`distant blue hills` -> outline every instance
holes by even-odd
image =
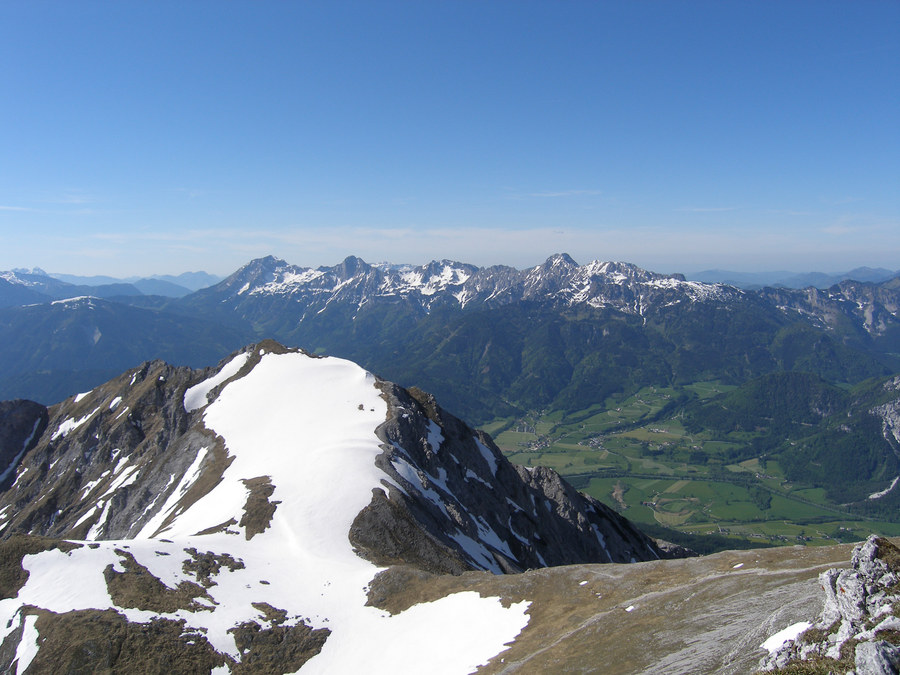
[[[132,277],[121,279],[102,275],[84,276],[56,273],[47,275],[70,284],[85,286],[97,286],[126,283],[134,286],[142,293],[146,295],[158,295],[170,297],[181,297],[195,291],[218,283],[223,278],[204,272],[187,272],[177,275],[154,275],[146,278]]]
[[[753,272],[743,272],[713,269],[685,275],[687,279],[708,283],[725,283],[739,288],[751,290],[766,287],[781,287],[799,289],[811,287],[826,288],[846,280],[864,282],[879,283],[900,275],[900,270],[893,271],[883,268],[874,268],[862,266],[843,273],[829,273],[815,272],[799,273],[787,271]]]

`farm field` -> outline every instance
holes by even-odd
[[[778,461],[764,457],[744,458],[755,433],[739,432],[724,437],[704,431],[689,434],[679,418],[684,400],[706,399],[734,388],[715,382],[700,382],[681,389],[648,387],[627,398],[572,413],[534,414],[522,418],[495,420],[485,428],[512,462],[526,466],[547,466],[561,473],[577,488],[603,502],[660,537],[660,526],[688,536],[718,535],[732,541],[762,545],[824,545],[861,539],[873,532],[900,537],[900,523],[867,519],[829,501],[823,488],[788,482]]]

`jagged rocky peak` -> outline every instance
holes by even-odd
[[[223,301],[243,302],[251,296],[287,296],[301,313],[301,320],[314,316],[327,305],[344,302],[353,305],[352,312],[373,301],[395,302],[399,295],[426,313],[436,306],[471,308],[503,305],[525,300],[558,305],[584,304],[613,308],[629,313],[642,313],[649,307],[670,305],[688,301],[724,300],[734,297],[739,291],[724,286],[685,281],[683,275],[665,275],[649,272],[629,263],[595,261],[582,266],[565,253],[552,255],[540,265],[521,271],[511,267],[497,266],[482,268],[445,259],[419,266],[371,265],[352,255],[336,266],[313,269],[296,267],[271,257],[253,261],[217,286],[201,293],[200,297],[224,295]]]
[[[37,439],[32,450],[14,468],[16,477],[13,486],[0,496],[0,523],[4,536],[17,532],[81,539],[124,538],[138,534],[161,494],[175,486],[167,485],[173,476],[186,470],[199,447],[216,440],[190,427],[190,417],[176,396],[198,373],[188,368],[177,368],[160,361],[148,362],[91,391],[72,397],[48,410],[47,428]]]
[[[252,260],[221,282],[216,286],[225,289],[231,289],[238,294],[245,294],[248,290],[262,286],[275,280],[283,271],[291,266],[283,260],[270,255],[265,257]]]
[[[566,253],[552,255],[545,262],[526,271],[524,278],[524,285],[530,292],[544,292],[557,290],[568,283],[573,273],[579,269],[579,265]]]
[[[446,259],[438,260],[432,261],[421,267],[412,269],[413,273],[418,274],[423,283],[437,287],[452,285],[457,286],[463,284],[479,269],[475,266]]]
[[[342,279],[349,279],[359,274],[365,274],[373,268],[359,257],[353,256],[347,256],[340,264],[333,268],[331,268],[338,277]]]
[[[559,253],[551,256],[540,266],[544,269],[571,269],[579,266],[577,262],[567,253]]]
[[[661,557],[660,550],[631,524],[600,503],[575,491],[551,470],[540,468],[529,470],[507,462],[488,435],[472,429],[439,407],[433,397],[416,389],[407,391],[385,382],[381,388],[388,403],[389,417],[377,432],[389,450],[376,462],[393,480],[387,491],[390,501],[415,517],[423,534],[414,539],[435,539],[445,547],[440,560],[454,561],[446,571],[461,569],[484,569],[498,573],[580,562],[631,562]],[[384,500],[378,495],[371,506],[386,513]],[[383,520],[377,528],[363,528],[363,537],[383,528]],[[383,548],[385,542],[376,542],[372,549]],[[359,522],[368,522],[368,512]]]
[[[510,466],[489,438],[445,412],[430,395],[384,382],[347,360],[317,357],[267,341],[237,351],[214,368],[196,371],[154,360],[47,410],[10,406],[21,418],[3,446],[24,451],[8,468],[15,480],[0,497],[0,556],[13,567],[0,612],[0,668],[51,670],[67,634],[112,645],[109,650],[76,651],[94,667],[121,658],[115,647],[139,635],[151,649],[177,650],[180,669],[192,658],[204,668],[245,672],[259,658],[278,659],[283,672],[296,671],[306,660],[315,659],[321,672],[429,670],[432,654],[407,655],[383,645],[441,641],[440,651],[452,651],[450,672],[468,672],[501,650],[528,623],[527,601],[511,603],[463,592],[393,616],[375,608],[366,586],[384,565],[399,565],[425,573],[508,572],[566,563],[650,560],[662,555],[655,544],[618,515],[573,490],[551,471]],[[372,635],[379,648],[349,648],[361,635]],[[289,654],[271,652],[286,640],[297,647]]]

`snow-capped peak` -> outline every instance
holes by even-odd
[[[237,630],[252,624],[261,632],[302,628],[322,632],[324,645],[303,668],[304,673],[361,672],[469,672],[503,649],[528,622],[527,601],[503,607],[499,599],[468,593],[455,594],[393,615],[368,604],[366,585],[380,569],[357,554],[347,536],[358,516],[373,500],[373,491],[400,490],[375,460],[385,451],[376,432],[389,412],[373,375],[350,362],[261,346],[237,355],[184,393],[184,402],[200,419],[209,437],[185,459],[190,462],[149,506],[155,511],[135,538],[104,541],[100,536],[135,485],[154,469],[134,451],[115,450],[109,470],[81,491],[83,498],[103,494],[77,525],[90,527],[91,546],[74,543],[69,551],[49,550],[22,559],[29,578],[14,598],[0,602],[0,640],[21,626],[30,606],[55,614],[111,609],[132,623],[183,622],[181,630],[209,643],[229,669],[246,658]],[[147,599],[137,608],[107,588],[136,569],[168,589],[194,589],[191,601],[165,610]],[[69,403],[87,411],[65,437],[55,436],[54,444],[75,443],[76,433],[99,424],[99,416],[116,419],[129,396],[112,407],[102,386]],[[145,373],[143,381],[134,373],[125,389],[166,386],[167,376]],[[454,645],[438,662],[433,659],[433,649],[439,644]]]
[[[726,286],[685,281],[683,275],[665,275],[649,272],[629,263],[596,260],[581,266],[566,253],[552,255],[541,265],[521,271],[505,267],[482,268],[444,259],[419,266],[382,264],[370,265],[352,255],[336,266],[315,269],[296,267],[270,256],[250,263],[219,286],[233,297],[282,296],[297,304],[301,320],[317,315],[330,306],[349,302],[355,311],[369,303],[400,298],[408,299],[424,313],[439,305],[467,309],[484,305],[505,304],[522,300],[616,308],[624,312],[642,314],[654,307],[662,307],[683,302],[702,302],[727,299],[739,292]]]

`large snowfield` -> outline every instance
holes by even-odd
[[[184,407],[202,411],[205,426],[223,438],[229,456],[234,457],[217,486],[179,514],[178,500],[203,473],[206,453],[203,448],[157,517],[138,539],[96,542],[97,548],[83,546],[67,553],[57,550],[26,556],[22,563],[31,576],[17,597],[0,601],[0,640],[25,622],[17,672],[23,672],[39,649],[33,617],[22,617],[18,610],[28,603],[57,613],[83,609],[116,609],[131,621],[145,622],[156,616],[186,620],[186,628],[202,632],[216,650],[241,660],[230,628],[251,620],[267,626],[266,618],[251,603],[265,603],[288,612],[287,626],[302,620],[311,627],[331,630],[323,649],[301,669],[302,673],[468,673],[505,649],[528,623],[527,601],[504,608],[499,599],[470,592],[451,595],[434,602],[416,605],[396,616],[367,605],[367,585],[380,569],[354,554],[347,536],[355,516],[370,502],[373,490],[390,480],[373,462],[381,450],[374,429],[385,420],[387,409],[372,375],[350,362],[333,358],[314,358],[298,353],[262,353],[259,363],[246,375],[227,383],[213,402],[207,403],[206,394],[239,371],[248,358],[240,354],[209,380],[188,390]],[[227,553],[244,563],[243,569],[222,569],[208,590],[214,604],[207,610],[162,614],[115,607],[102,574],[107,565],[124,572],[118,549],[126,551],[170,588],[194,578],[181,569],[188,547],[201,552]],[[196,535],[233,519],[240,523],[248,493],[244,480],[268,476],[275,491],[268,500],[278,504],[269,528],[248,540],[241,526],[233,525],[214,534]]]

